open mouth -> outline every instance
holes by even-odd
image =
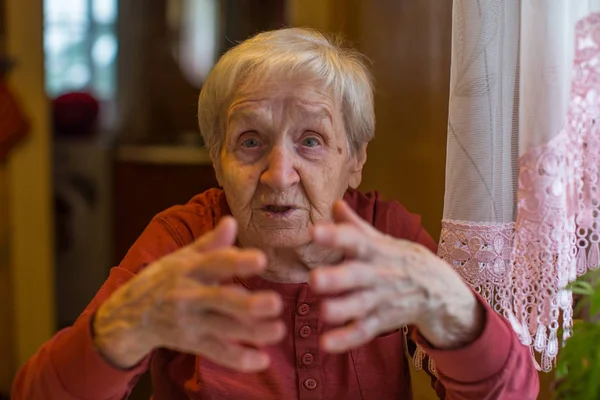
[[[292,210],[293,208],[292,206],[280,205],[267,205],[263,207],[263,210],[266,211],[270,213],[280,214],[284,214]]]

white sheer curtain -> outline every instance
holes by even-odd
[[[569,337],[572,322],[572,295],[562,288],[588,269],[598,267],[600,233],[598,209],[600,194],[598,183],[599,131],[595,123],[600,113],[600,13],[600,0],[454,0],[451,74],[445,204],[439,252],[496,310],[508,318],[524,344],[530,345],[543,371],[551,370],[559,345],[559,323],[564,329],[562,339]]]

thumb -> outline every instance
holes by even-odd
[[[193,243],[191,245],[192,248],[200,252],[205,252],[232,246],[235,243],[237,231],[237,223],[233,217],[226,216],[221,219],[213,230],[205,234],[199,238]]]
[[[343,200],[339,200],[334,203],[332,210],[332,215],[334,222],[338,224],[345,223],[353,226],[357,228],[361,231],[366,233],[371,231],[372,227],[365,221]]]

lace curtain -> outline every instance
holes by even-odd
[[[598,267],[600,255],[599,176],[600,138],[597,120],[600,115],[600,7],[600,0],[454,0],[445,204],[439,252],[494,309],[509,319],[523,343],[530,346],[541,370],[548,371],[552,368],[561,341],[569,337],[572,325],[572,294],[563,288],[588,269]]]

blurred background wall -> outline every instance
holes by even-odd
[[[423,225],[438,239],[443,202],[452,1],[443,0],[111,0],[0,0],[4,2],[7,52],[17,63],[8,80],[32,122],[31,135],[11,153],[8,164],[0,170],[0,238],[9,237],[5,261],[0,260],[0,325],[13,328],[0,333],[0,392],[7,392],[13,373],[57,329],[71,324],[153,215],[171,205],[186,202],[191,196],[217,184],[196,125],[196,96],[206,75],[219,55],[233,44],[259,31],[284,26],[305,26],[343,35],[371,58],[376,82],[377,137],[370,145],[362,190],[378,189],[386,199],[396,199],[423,218]],[[435,399],[424,373],[414,374],[415,399]],[[145,378],[131,398],[147,399],[151,388]]]

